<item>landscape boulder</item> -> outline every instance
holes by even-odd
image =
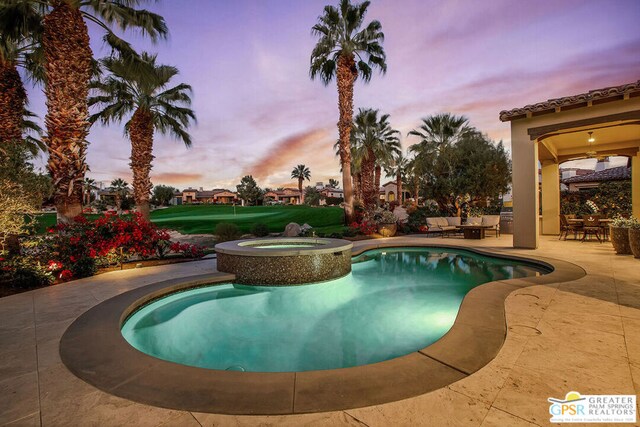
[[[292,222],[287,225],[283,234],[283,237],[296,237],[300,235],[302,230],[302,228],[299,224]]]

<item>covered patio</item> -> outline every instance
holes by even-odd
[[[577,95],[559,98],[500,112],[500,121],[511,122],[511,135],[513,170],[513,198],[514,226],[513,247],[535,249],[539,244],[539,235],[558,235],[560,231],[560,178],[559,165],[564,162],[584,158],[595,158],[609,156],[624,156],[630,159],[632,174],[632,214],[640,218],[640,80],[634,83],[594,90]],[[542,222],[538,221],[541,206]],[[539,174],[541,168],[541,187]]]

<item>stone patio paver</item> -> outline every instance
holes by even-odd
[[[586,394],[632,394],[640,391],[640,261],[614,254],[610,244],[565,242],[553,237],[542,237],[540,249],[533,251],[511,249],[511,235],[474,241],[451,238],[427,238],[423,235],[395,239],[398,245],[417,241],[438,244],[465,245],[532,257],[550,257],[578,264],[589,274],[578,280],[558,285],[539,285],[513,290],[506,300],[507,338],[497,357],[477,372],[444,388],[417,397],[370,407],[333,412],[285,416],[244,416],[192,413],[144,405],[104,393],[76,378],[60,361],[58,341],[68,325],[84,311],[103,300],[147,284],[177,277],[196,275],[214,271],[215,259],[115,272],[0,299],[0,425],[139,425],[268,426],[272,425],[309,426],[341,425],[350,426],[430,425],[515,426],[548,425],[548,397],[561,397],[571,389]]]

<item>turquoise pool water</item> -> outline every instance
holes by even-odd
[[[122,327],[122,334],[133,347],[152,356],[182,364],[212,369],[263,372],[301,371],[350,367],[378,362],[404,355],[428,346],[444,335],[452,326],[463,298],[474,287],[490,281],[538,275],[546,272],[541,268],[518,262],[447,249],[413,248],[399,248],[369,251],[355,258],[351,274],[333,281],[299,286],[275,287],[257,287],[229,284],[207,286],[169,295],[146,305],[132,315]]]

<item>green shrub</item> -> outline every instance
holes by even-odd
[[[56,280],[54,276],[48,268],[32,258],[27,256],[18,255],[10,258],[4,258],[0,257],[0,282],[8,284],[16,288],[27,289],[50,285]]]
[[[222,222],[218,223],[215,229],[215,234],[218,236],[217,241],[220,242],[225,242],[227,241],[236,240],[240,237],[240,233],[237,225],[232,223],[226,223]]]
[[[257,223],[252,226],[250,233],[258,237],[264,237],[269,235],[269,229],[267,225],[263,223]]]
[[[346,237],[355,237],[357,234],[357,230],[351,227],[345,227],[343,231],[343,236]]]

